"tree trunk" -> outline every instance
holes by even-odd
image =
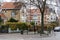
[[[44,13],[42,11],[41,16],[41,31],[40,29],[41,34],[44,34]]]
[[[44,14],[45,10],[46,0],[44,1],[43,2],[41,14],[41,32],[40,30],[41,34],[44,34]]]

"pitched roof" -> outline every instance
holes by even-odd
[[[23,3],[19,2],[3,2],[2,10],[3,9],[20,9],[21,8]]]

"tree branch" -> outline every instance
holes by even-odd
[[[46,0],[43,2],[42,9],[43,7],[43,14],[45,10]]]

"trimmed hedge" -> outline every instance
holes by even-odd
[[[5,24],[9,25],[9,26],[12,30],[16,30],[18,27],[21,31],[21,29],[24,30],[28,30],[29,27],[30,29],[30,24],[29,23],[17,22],[8,22]]]

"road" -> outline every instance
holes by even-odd
[[[20,33],[16,33],[4,34],[0,34],[0,40],[60,40],[60,32],[55,32],[55,34],[50,36],[42,37],[38,34],[30,34],[26,35],[28,34],[21,35]]]

